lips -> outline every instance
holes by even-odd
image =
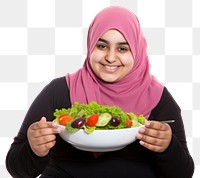
[[[113,65],[115,66],[103,65],[105,71],[111,73],[116,72],[119,68],[119,66]]]

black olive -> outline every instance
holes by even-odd
[[[81,128],[85,125],[86,121],[86,119],[84,118],[78,118],[74,120],[71,125],[72,125],[73,128]]]
[[[121,119],[117,117],[114,117],[110,120],[110,124],[113,126],[117,126],[121,123]]]

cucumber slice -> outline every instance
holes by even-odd
[[[138,121],[134,120],[132,120],[132,127],[136,127],[140,126],[140,123]]]
[[[98,121],[96,125],[97,126],[102,127],[108,124],[112,117],[111,114],[107,113],[104,113],[100,114]]]

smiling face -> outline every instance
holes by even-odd
[[[130,72],[133,67],[134,63],[134,59],[129,46],[127,42],[123,36],[119,31],[115,30],[109,30],[101,36],[97,42],[97,43],[95,47],[90,56],[90,63],[93,70],[96,75],[105,82],[112,83],[116,82],[123,78]]]

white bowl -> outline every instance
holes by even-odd
[[[142,126],[131,128],[120,129],[108,130],[96,130],[91,133],[92,134],[88,134],[82,129],[81,129],[77,132],[73,133],[69,133],[65,128],[65,126],[59,125],[61,129],[61,133],[59,133],[62,139],[71,144],[76,148],[81,150],[95,152],[103,152],[114,151],[119,150],[123,148],[136,140],[136,135]]]

